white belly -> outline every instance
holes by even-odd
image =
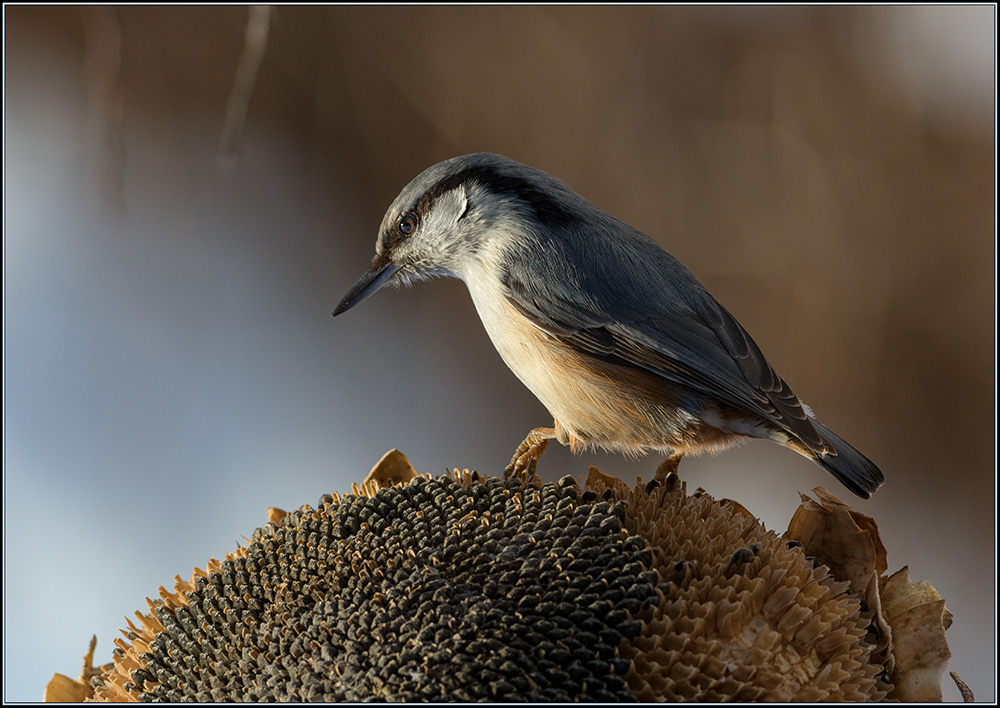
[[[652,450],[694,452],[729,447],[742,435],[765,436],[765,431],[734,430],[722,422],[713,424],[689,412],[690,405],[678,405],[669,383],[655,376],[603,363],[584,353],[578,352],[535,326],[507,301],[507,294],[497,278],[481,277],[486,268],[479,267],[464,277],[477,311],[492,342],[508,367],[546,407],[555,420],[560,442],[576,447],[599,447],[625,453],[644,453]]]
[[[567,412],[561,403],[564,398],[560,393],[556,381],[561,365],[553,356],[549,336],[530,323],[508,301],[498,281],[493,286],[483,279],[470,279],[467,284],[475,306],[488,335],[504,362],[521,381],[543,404],[556,419],[563,420]]]

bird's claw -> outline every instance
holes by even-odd
[[[538,460],[544,452],[550,439],[554,437],[554,429],[548,428],[536,428],[530,432],[518,447],[504,473],[504,479],[517,478],[527,482],[537,479],[535,472]]]
[[[517,478],[522,478],[526,481],[530,480],[536,476],[535,472],[538,460],[544,452],[548,444],[548,440],[543,440],[530,446],[521,454],[516,453],[510,463],[505,470],[504,479]]]
[[[657,468],[654,475],[654,479],[661,484],[666,485],[668,489],[672,489],[679,479],[678,470],[679,464],[683,456],[681,452],[673,451]]]

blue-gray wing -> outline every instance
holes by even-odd
[[[502,276],[511,304],[543,331],[586,353],[613,363],[639,368],[692,390],[721,407],[742,410],[793,435],[815,453],[830,452],[829,443],[818,433],[796,396],[774,370],[750,336],[683,265],[642,234],[630,229],[628,238],[622,240],[618,231],[612,248],[606,240],[590,237],[538,239],[536,246],[509,254]]]

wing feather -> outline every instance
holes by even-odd
[[[651,372],[668,382],[687,387],[720,406],[743,411],[788,432],[818,454],[830,449],[789,386],[779,377],[750,336],[683,265],[637,230],[624,241],[626,249],[601,247],[601,239],[582,237],[539,240],[540,248],[512,251],[503,275],[510,303],[536,326],[556,338],[594,357]],[[573,266],[581,248],[587,248],[588,263],[596,264],[592,272],[583,273]]]

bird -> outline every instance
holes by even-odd
[[[548,173],[500,155],[483,152],[446,159],[422,171],[397,195],[380,224],[372,264],[336,307],[332,316],[343,314],[388,284],[400,285],[435,276],[454,277],[464,281],[486,332],[506,365],[549,411],[555,425],[531,429],[513,456],[506,474],[531,472],[552,438],[576,452],[599,449],[634,457],[655,452],[664,455],[674,471],[681,456],[717,452],[751,438],[766,439],[797,452],[822,467],[854,494],[867,500],[885,481],[879,467],[821,423],[773,368],[749,334],[688,269],[650,237],[594,205]]]

